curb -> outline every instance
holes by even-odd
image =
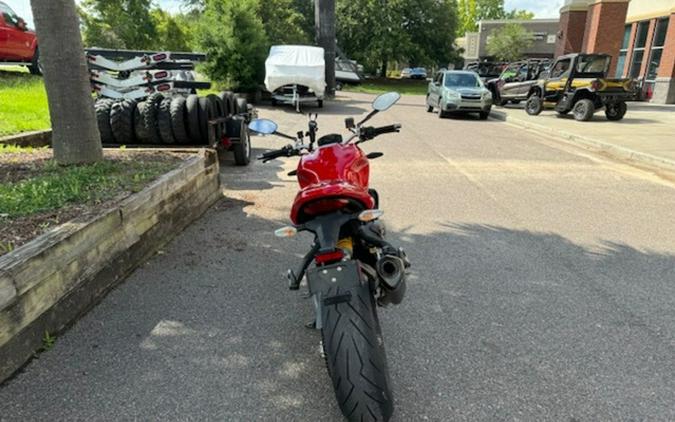
[[[48,128],[48,130],[28,132],[2,137],[0,137],[0,144],[15,145],[22,147],[32,147],[37,148],[51,145],[51,140],[52,130]]]
[[[546,126],[529,122],[509,116],[503,112],[493,110],[490,117],[493,120],[503,121],[525,129],[531,129],[545,134],[565,143],[572,144],[593,152],[601,152],[615,159],[627,160],[654,167],[671,171],[675,171],[675,161],[645,153],[640,152],[623,147],[600,141],[596,139],[565,131],[559,130]]]

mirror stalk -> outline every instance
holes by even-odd
[[[277,131],[276,130],[273,134],[280,137],[294,141],[298,140],[297,139],[293,137],[282,133]]]
[[[360,122],[357,125],[357,127],[359,127],[366,123],[368,121],[380,111],[374,110],[373,110]]]

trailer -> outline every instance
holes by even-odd
[[[265,85],[268,91],[272,93],[273,106],[279,103],[293,105],[299,113],[303,103],[316,102],[319,108],[323,107],[324,96],[326,87],[324,49],[319,47],[288,45],[271,46],[270,52],[265,64],[266,68]]]
[[[175,147],[216,148],[221,158],[226,151],[232,151],[236,165],[249,165],[251,156],[250,135],[247,125],[257,113],[245,100],[230,92],[223,92],[202,97],[197,95],[197,89],[209,89],[212,83],[196,81],[194,71],[195,63],[206,60],[206,55],[199,53],[138,51],[134,50],[86,49],[92,89],[97,96],[95,106],[99,129],[104,146],[123,146],[131,148],[156,148]]]

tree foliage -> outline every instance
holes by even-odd
[[[493,56],[497,59],[511,62],[522,58],[524,51],[532,46],[533,42],[533,34],[525,29],[521,24],[508,24],[500,28],[492,31],[488,38],[486,47],[489,55]]]
[[[154,9],[151,13],[152,18],[155,25],[157,36],[160,45],[154,49],[170,51],[192,51],[195,43],[195,35],[192,29],[193,22],[188,15],[179,14],[174,16],[160,9]]]
[[[259,4],[257,0],[206,0],[204,4],[204,11],[199,25],[197,37],[199,46],[208,54],[209,58],[204,69],[208,76],[217,81],[225,83],[234,88],[245,90],[255,89],[264,77],[265,71],[264,64],[268,51],[269,43],[262,20],[259,16]]]
[[[306,20],[306,16],[302,14],[300,10],[296,8],[296,0],[265,0],[259,2],[258,6],[259,10],[259,15],[264,26],[267,37],[271,43],[275,45],[282,44],[298,44],[303,45],[311,43],[312,40],[306,30],[308,26]]]
[[[130,49],[150,49],[154,46],[157,34],[155,25],[150,12],[152,0],[84,0],[81,5],[80,13],[82,20],[85,45],[92,47],[100,47]]]
[[[507,12],[504,8],[504,0],[457,0],[458,15],[459,19],[458,33],[461,37],[467,32],[474,32],[478,30],[478,21],[492,19],[514,19],[525,20],[534,18],[534,13],[524,10],[519,10],[515,9]]]
[[[389,61],[405,61],[415,65],[427,65],[446,64],[456,56],[453,46],[457,23],[457,16],[455,0],[337,0],[337,30],[338,44],[352,59],[356,59],[372,71],[378,68],[382,68],[382,74],[386,74],[386,66]]]

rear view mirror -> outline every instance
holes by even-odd
[[[277,132],[278,126],[275,122],[267,119],[257,119],[249,122],[249,129],[254,132],[261,134],[273,134]]]
[[[345,119],[345,125],[347,129],[351,129],[355,127],[355,122],[354,118],[350,118],[352,117]]]
[[[373,109],[379,112],[385,111],[392,107],[392,106],[398,102],[401,97],[399,93],[395,92],[391,92],[380,95],[376,98],[372,105]]]

